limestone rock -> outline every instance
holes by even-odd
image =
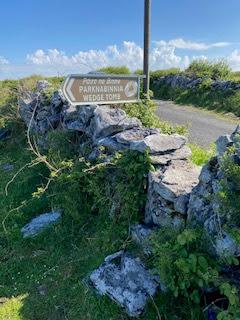
[[[188,162],[181,160],[175,160],[171,164],[161,176],[158,176],[158,173],[156,171],[156,179],[154,184],[155,190],[162,198],[168,201],[174,201],[178,197],[185,194],[189,194],[192,191],[193,187],[197,185],[200,171],[200,168],[191,164]]]
[[[57,222],[60,219],[61,215],[61,211],[56,211],[54,212],[53,212],[42,214],[34,218],[26,225],[21,229],[21,232],[23,236],[23,238],[26,238],[35,236],[42,232],[43,230]]]
[[[183,160],[188,159],[191,155],[191,149],[187,146],[183,146],[183,147],[172,152],[167,153],[162,155],[151,155],[150,158],[151,163],[155,165],[165,165],[169,163],[169,161],[174,160]]]
[[[226,152],[227,148],[233,144],[233,142],[230,136],[231,135],[228,135],[224,136],[220,136],[216,142],[217,149],[219,156],[221,156]]]
[[[96,108],[94,112],[94,116],[91,121],[91,123],[89,127],[88,132],[95,140],[101,137],[102,138],[112,135],[119,132],[137,127],[141,127],[141,122],[136,118],[129,118],[123,110],[116,108],[112,108],[108,106],[102,106]]]
[[[223,233],[223,235],[219,235],[215,242],[215,247],[217,255],[222,258],[225,257],[240,256],[240,245],[227,233]]]
[[[131,150],[135,150],[143,153],[147,148],[150,152],[150,154],[162,154],[173,151],[179,149],[186,144],[186,138],[182,136],[178,135],[155,134],[154,134],[148,136],[144,139],[141,141],[132,141],[130,144],[130,148]]]
[[[36,86],[37,91],[40,92],[41,92],[49,88],[51,85],[47,80],[38,80]]]
[[[107,257],[102,265],[91,274],[90,279],[94,286],[101,295],[107,295],[123,307],[131,317],[137,317],[142,313],[150,296],[154,296],[159,286],[157,280],[143,265],[140,260],[120,251],[119,253]],[[120,258],[120,264],[118,261]]]

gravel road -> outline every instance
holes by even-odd
[[[189,106],[177,105],[172,102],[168,101],[155,100],[158,106],[157,115],[162,119],[174,124],[187,125],[189,128],[189,141],[197,144],[203,147],[207,147],[213,142],[221,135],[228,134],[232,133],[236,127],[238,121],[230,119],[221,117],[216,114],[200,109]],[[240,124],[240,118],[239,121]]]

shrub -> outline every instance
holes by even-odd
[[[194,60],[185,71],[186,74],[197,78],[201,78],[206,77],[215,80],[228,79],[231,75],[231,69],[225,61],[212,62],[207,60],[201,59],[197,60]]]
[[[161,129],[162,133],[169,134],[177,133],[179,134],[186,135],[187,133],[187,128],[183,126],[173,126],[168,123],[161,120],[156,114],[157,105],[152,101],[150,100],[142,100],[142,102],[141,103],[129,104],[124,105],[123,108],[130,117],[136,117],[142,122],[143,126],[151,128],[157,128]]]
[[[165,76],[170,75],[180,74],[181,72],[182,71],[178,68],[169,68],[171,69],[167,69],[151,71],[150,75],[152,79],[161,77]]]
[[[98,69],[99,72],[103,72],[109,74],[130,74],[131,72],[128,67],[124,66],[110,66],[106,67]]]
[[[239,305],[238,290],[222,279],[219,273],[220,268],[217,260],[209,256],[203,246],[207,241],[207,237],[202,230],[186,229],[180,233],[174,230],[165,228],[158,231],[151,237],[152,253],[153,264],[160,277],[162,283],[165,287],[168,296],[170,296],[172,309],[169,311],[182,319],[186,319],[186,308],[188,308],[188,315],[187,319],[195,319],[197,315],[201,320],[204,316],[203,314],[210,306],[214,306],[218,311],[217,320],[236,320],[239,316]],[[224,304],[220,304],[220,307],[216,305],[217,300],[206,306],[206,288],[213,288],[214,287],[219,289],[219,301],[227,300],[228,302],[226,310],[223,310]],[[168,320],[169,313],[165,315]],[[161,304],[160,308],[164,308]]]

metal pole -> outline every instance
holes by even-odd
[[[150,78],[149,65],[150,45],[150,38],[151,10],[151,0],[145,0],[144,17],[144,76],[145,74],[144,83],[144,93],[147,97],[149,100],[149,92]]]

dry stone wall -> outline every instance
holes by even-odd
[[[231,236],[226,233],[220,235],[219,230],[223,223],[219,215],[219,207],[213,196],[219,191],[223,177],[219,165],[221,157],[228,147],[234,145],[239,153],[240,147],[235,138],[239,132],[239,128],[230,136],[220,137],[217,143],[218,155],[210,160],[202,169],[194,165],[188,160],[191,152],[187,145],[187,139],[179,135],[165,135],[157,128],[145,128],[137,118],[129,118],[123,110],[106,106],[90,105],[75,107],[68,104],[60,91],[54,93],[50,101],[46,101],[44,91],[49,84],[45,82],[39,82],[37,93],[30,93],[26,96],[19,99],[19,112],[30,132],[36,135],[38,143],[43,149],[48,147],[48,133],[56,129],[76,132],[87,137],[91,147],[89,153],[85,156],[89,160],[102,159],[107,162],[117,151],[132,150],[142,153],[148,150],[154,170],[150,171],[148,175],[148,191],[145,218],[141,225],[132,226],[132,237],[138,243],[143,243],[155,228],[162,228],[167,227],[181,229],[187,225],[192,227],[203,226],[212,239],[210,252],[222,256],[234,254],[240,256],[240,248]],[[90,277],[91,282],[101,295],[106,294],[125,308],[129,316],[138,316],[143,310],[149,296],[153,296],[158,289],[164,290],[164,286],[146,269],[138,258],[132,256],[125,252],[120,252],[107,257],[101,266],[92,273]],[[144,253],[148,254],[152,251],[148,245],[143,248]],[[105,157],[101,156],[104,148]],[[171,80],[178,83],[179,79]]]

